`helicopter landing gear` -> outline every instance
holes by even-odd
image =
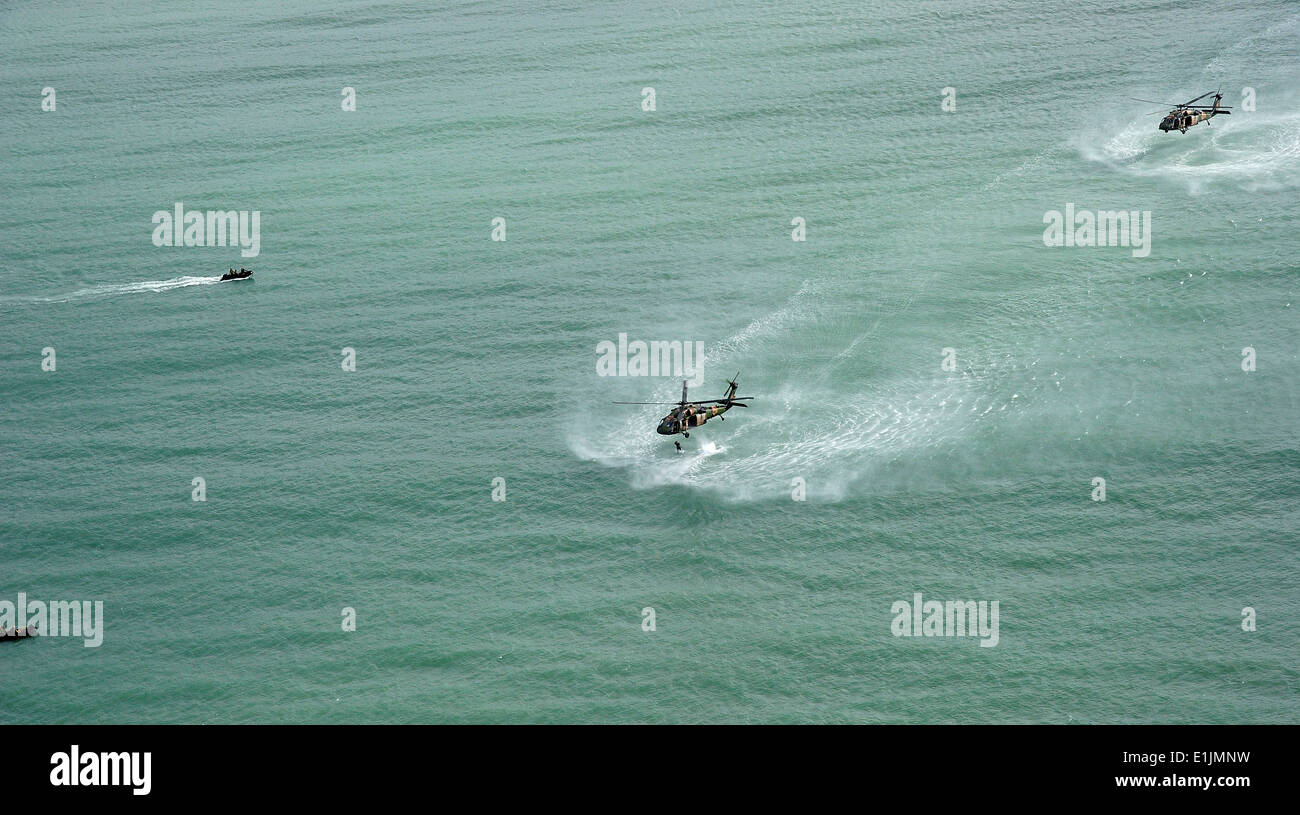
[[[689,438],[689,433],[685,432],[683,432],[683,436],[686,438]]]

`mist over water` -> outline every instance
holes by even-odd
[[[1277,0],[1229,10],[1210,2],[1151,7],[898,1],[862,6],[649,5],[632,10],[538,9],[528,4],[212,4],[196,9],[5,6],[0,12],[0,188],[0,599],[104,600],[104,645],[93,650],[56,638],[0,648],[6,683],[1,722],[1297,722],[1300,492],[1296,190],[1300,167],[1294,4]],[[691,432],[680,453],[654,429],[661,416],[681,397],[679,377],[599,377],[597,346],[623,333],[636,341],[702,341],[707,359],[691,399],[719,399],[735,372],[750,404]],[[150,215],[180,200],[187,208],[261,211],[260,256],[241,260],[238,247],[154,247]],[[1000,602],[1000,641],[894,638],[890,604],[925,597]],[[1044,213],[1076,209],[1152,212],[1152,248],[1044,246]],[[1232,113],[1181,133],[1163,134],[1142,98],[1178,101],[1221,87]],[[255,268],[256,282],[216,283],[229,266]],[[57,87],[57,111],[40,111],[42,87]],[[1242,631],[1242,608],[1258,610],[1258,631]],[[356,609],[357,631],[340,631],[341,609]],[[507,241],[491,241],[492,218],[506,218]],[[356,88],[357,110],[340,109],[341,88]],[[641,630],[642,608],[656,608],[657,631]],[[57,371],[41,370],[43,348],[57,349]],[[791,241],[794,217],[806,219],[807,241]],[[656,88],[656,111],[642,111],[642,88]],[[207,502],[191,501],[194,477],[205,479]]]

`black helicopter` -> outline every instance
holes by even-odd
[[[676,403],[660,402],[614,402],[614,404],[633,405],[676,404],[675,408],[661,420],[656,429],[657,434],[670,436],[681,433],[685,438],[689,438],[688,428],[698,427],[714,417],[724,420],[723,414],[732,407],[749,407],[743,402],[756,397],[735,397],[739,372],[728,383],[728,388],[723,398],[713,400],[687,401],[687,381],[683,382],[681,401]],[[678,452],[682,449],[680,442],[673,440]]]
[[[1212,117],[1219,114],[1230,115],[1230,108],[1220,106],[1222,92],[1208,92],[1183,104],[1174,104],[1173,109],[1160,121],[1159,128],[1163,133],[1176,129],[1185,134],[1187,129],[1201,122],[1208,122]],[[1199,101],[1213,94],[1214,98],[1213,105],[1194,105]],[[1166,104],[1149,100],[1134,99],[1134,100],[1154,104]],[[1160,111],[1156,111],[1147,115],[1153,115]]]

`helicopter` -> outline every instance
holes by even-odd
[[[1185,134],[1187,129],[1201,122],[1206,122],[1208,127],[1209,119],[1218,114],[1230,115],[1230,109],[1219,105],[1222,96],[1222,92],[1208,92],[1185,103],[1173,105],[1173,109],[1163,118],[1158,129],[1165,133],[1176,129]],[[1215,96],[1213,105],[1195,105],[1195,103],[1211,95]],[[1165,104],[1151,100],[1134,100],[1154,104]],[[1154,111],[1151,115],[1160,111]]]
[[[714,400],[688,401],[687,397],[688,383],[683,380],[681,400],[677,403],[659,402],[614,402],[614,404],[635,405],[676,404],[675,408],[662,419],[656,429],[657,434],[670,436],[680,433],[686,438],[690,436],[688,429],[702,425],[714,417],[725,420],[722,414],[733,407],[749,407],[744,402],[756,397],[736,397],[739,370],[734,378],[728,381],[728,387],[723,398]],[[674,440],[677,451],[682,451],[681,442]]]

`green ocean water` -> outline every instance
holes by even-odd
[[[0,600],[103,600],[103,646],[60,637],[0,646],[0,722],[853,722],[1300,722],[1300,445],[1297,194],[1300,184],[1300,9],[1292,2],[553,3],[304,3],[5,3],[0,24]],[[609,403],[678,399],[677,377],[599,377],[596,347],[625,333],[634,341],[702,341],[707,354],[693,398],[717,398],[735,371],[753,406],[693,431],[681,454],[652,428],[665,409]],[[154,247],[151,216],[179,202],[194,210],[260,210],[261,255],[244,259],[231,247]],[[1066,207],[1152,212],[1150,257],[1119,247],[1045,247],[1043,214]],[[892,605],[918,591],[927,599],[999,601],[1000,639],[894,637]],[[1178,102],[1221,87],[1232,114],[1180,134],[1161,134],[1147,99]],[[217,274],[243,264],[256,282],[212,285]],[[356,111],[341,110],[341,88],[356,88]],[[191,501],[192,478],[206,479],[206,502]],[[356,632],[341,631],[342,609],[356,609]],[[56,88],[56,110],[41,110],[42,88]],[[356,349],[356,371],[341,369],[342,348]],[[1106,478],[1106,501],[1092,501],[1093,478]],[[806,241],[791,240],[793,218],[806,219]]]

